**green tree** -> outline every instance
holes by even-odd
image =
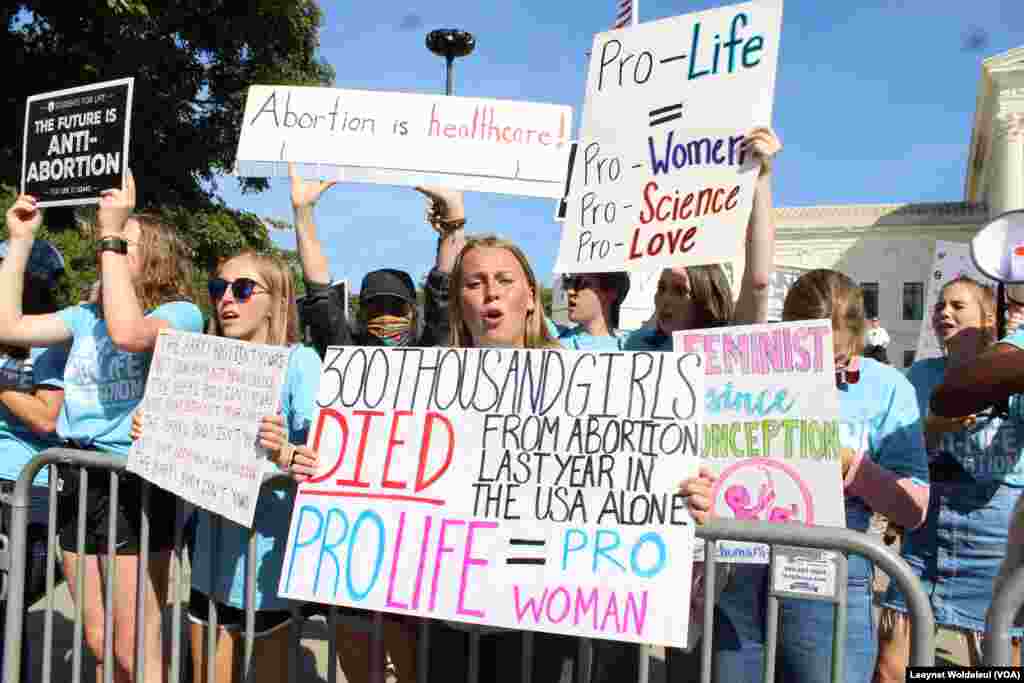
[[[256,84],[327,85],[333,81],[333,70],[317,56],[322,14],[315,0],[87,0],[72,3],[61,0],[6,1],[0,8],[7,30],[0,34],[0,53],[8,55],[9,72],[0,99],[6,106],[10,134],[0,141],[0,195],[5,210],[13,200],[12,189],[20,180],[21,149],[26,97],[38,93],[123,77],[135,77],[130,164],[139,184],[139,207],[163,212],[193,249],[197,266],[208,267],[227,254],[246,247],[265,250],[274,248],[261,217],[225,206],[217,197],[216,176],[232,169],[248,85]],[[61,248],[68,263],[67,291],[61,297],[70,302],[97,277],[91,235],[79,225],[83,210],[54,208],[47,210],[45,236]],[[239,179],[245,193],[267,189],[266,179]]]

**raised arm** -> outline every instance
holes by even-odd
[[[136,186],[130,170],[126,176],[124,189],[110,189],[102,192],[97,217],[101,242],[108,237],[128,242],[128,252],[123,254],[111,249],[103,249],[100,254],[101,286],[101,303],[108,332],[113,343],[119,350],[130,352],[146,352],[154,350],[160,330],[171,327],[170,322],[161,318],[146,316],[135,288],[136,279],[149,277],[142,269],[143,256],[141,250],[142,228],[138,221],[128,221],[136,205]]]
[[[942,384],[933,391],[930,403],[933,414],[945,417],[958,417],[976,413],[1017,393],[1024,393],[1024,350],[1010,343],[998,343],[968,364],[947,368]]]
[[[436,187],[416,187],[431,201],[427,213],[427,221],[439,235],[434,267],[428,275],[425,291],[425,326],[421,344],[425,346],[444,345],[448,343],[450,327],[448,313],[449,291],[449,277],[458,256],[465,244],[465,212],[462,192]]]
[[[71,338],[71,331],[56,314],[36,315],[23,315],[22,306],[25,273],[36,235],[42,223],[42,211],[37,207],[35,197],[21,194],[6,213],[6,222],[9,234],[7,257],[0,260],[0,343],[22,346],[45,346],[65,342]]]
[[[768,310],[768,291],[771,275],[774,270],[775,246],[775,228],[771,187],[773,158],[783,148],[772,128],[755,128],[744,141],[744,146],[760,160],[760,171],[755,185],[752,211],[748,225],[745,252],[745,267],[733,320],[738,324],[749,324],[765,322]]]
[[[329,285],[331,281],[329,264],[316,233],[316,227],[314,219],[314,208],[317,201],[327,190],[335,185],[337,181],[305,181],[296,174],[294,164],[289,162],[289,171],[291,186],[291,196],[296,234],[297,248],[305,280],[316,284]]]

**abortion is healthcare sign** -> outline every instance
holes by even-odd
[[[327,351],[319,394],[320,411],[310,438],[323,466],[318,476],[298,488],[279,591],[283,597],[484,625],[674,646],[686,645],[694,533],[684,499],[675,492],[679,482],[696,471],[704,373],[700,354],[648,353],[596,354],[560,350],[398,349],[347,347]]]
[[[715,516],[744,520],[794,523],[845,527],[845,514],[841,465],[839,397],[836,389],[831,324],[826,320],[681,331],[674,334],[674,347],[677,352],[701,352],[705,359],[705,418],[701,442],[701,461],[718,475],[712,496]],[[719,541],[718,556],[721,561],[767,563],[769,554],[763,545]]]

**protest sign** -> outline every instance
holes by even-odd
[[[566,273],[607,270],[644,270],[671,265],[694,265],[729,261],[739,254],[750,213],[757,174],[757,163],[739,144],[753,127],[770,125],[782,12],[782,2],[763,1],[746,3],[651,22],[595,35],[590,61],[579,146],[568,182],[563,233],[555,270]]]
[[[278,414],[283,383],[290,353],[287,347],[261,345],[209,335],[163,330],[159,336],[141,406],[144,421],[142,438],[134,442],[129,456],[128,470],[194,504],[244,526],[251,527],[264,471],[270,465],[267,451],[258,445],[258,427],[262,417]]]
[[[991,285],[995,284],[977,269],[971,257],[969,244],[943,241],[936,241],[933,261],[925,287],[924,314],[922,318],[914,360],[921,360],[940,357],[944,355],[938,344],[932,324],[931,312],[939,298],[943,285],[953,279],[960,276],[970,277],[981,283]]]
[[[768,289],[768,303],[767,322],[778,322],[782,321],[782,315],[785,298],[790,288],[797,279],[809,270],[805,268],[781,266],[776,266],[771,276]]]
[[[694,533],[684,499],[675,492],[679,482],[696,471],[704,372],[700,354],[644,353],[599,354],[555,350],[346,348],[328,350],[319,392],[320,412],[310,438],[323,467],[316,478],[299,485],[278,593],[283,597],[492,626],[677,646],[686,644]]]
[[[128,78],[31,96],[27,99],[23,146],[21,192],[35,197],[40,207],[97,203],[102,191],[123,186],[124,172],[128,165],[128,156],[134,78]]]
[[[705,359],[705,418],[701,441],[701,460],[719,476],[713,491],[713,513],[720,517],[762,521],[795,522],[809,525],[846,526],[841,469],[839,407],[835,380],[830,321],[799,322],[683,331],[674,333],[674,349],[683,352],[703,352]],[[718,542],[718,559],[729,562],[766,563],[769,557],[765,547],[743,543]]]
[[[572,124],[572,108],[567,106],[452,96],[285,86],[251,86],[248,93],[236,160],[236,175],[266,177],[287,175],[287,161],[296,162],[299,175],[334,178],[338,180],[402,185],[440,185],[453,189],[547,197],[563,196]]]

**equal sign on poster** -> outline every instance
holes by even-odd
[[[261,418],[278,414],[290,350],[285,347],[256,344],[209,335],[163,330],[158,339],[141,406],[144,421],[142,438],[134,442],[129,456],[128,470],[194,504],[246,527],[251,527],[264,472],[276,469],[268,460],[268,452],[258,445],[258,429]]]
[[[841,434],[830,321],[825,320],[681,331],[672,336],[676,352],[701,352],[705,359],[705,418],[701,441],[701,462],[719,476],[713,491],[713,509],[716,516],[744,520],[845,527],[845,515],[841,466]],[[718,541],[718,559],[729,562],[768,563],[767,545]]]
[[[134,78],[127,78],[31,96],[27,99],[23,145],[21,192],[35,197],[40,207],[98,203],[101,191],[123,187],[124,174],[127,168]]]
[[[296,163],[300,176],[325,177],[346,181],[406,185],[440,185],[454,189],[545,197],[563,196],[573,116],[571,107],[539,103],[420,94],[289,86],[250,86],[236,155],[236,175],[260,177],[287,176],[289,161]]]
[[[648,353],[600,354],[552,350],[445,349],[378,349],[351,347],[328,350],[319,391],[320,412],[310,437],[323,468],[316,478],[299,485],[278,593],[282,597],[483,625],[675,646],[686,645],[694,532],[684,499],[676,493],[678,483],[695,472],[703,390],[703,362],[699,354]]]
[[[759,166],[739,144],[755,126],[770,126],[782,12],[782,1],[761,0],[651,22],[594,36],[579,143],[574,157],[565,198],[563,230],[555,272],[644,271],[674,265],[693,265],[731,261],[741,252]]]

